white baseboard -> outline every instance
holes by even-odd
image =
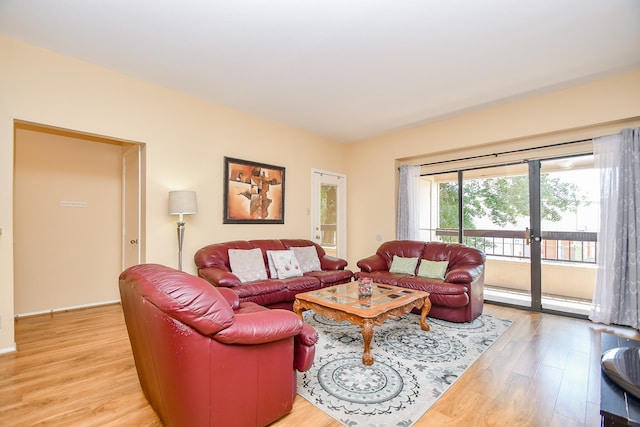
[[[16,352],[17,350],[16,344],[14,342],[14,345],[10,347],[4,348],[0,348],[0,354],[4,354]]]
[[[119,304],[121,300],[113,300],[111,301],[107,301],[95,303],[73,306],[64,307],[32,312],[25,313],[15,314],[16,319],[33,316],[45,314],[50,314],[58,312],[62,312],[81,309],[101,306],[115,304]]]

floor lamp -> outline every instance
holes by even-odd
[[[197,207],[197,200],[195,191],[169,191],[169,214],[173,215],[178,214],[179,218],[177,225],[179,255],[178,259],[179,263],[179,270],[182,270],[182,251],[183,245],[185,224],[183,219],[183,215],[188,214],[196,214],[198,210]]]

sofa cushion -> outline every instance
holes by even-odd
[[[266,294],[256,295],[248,295],[242,298],[243,301],[248,302],[253,302],[265,307],[269,306],[282,304],[283,301],[288,301],[291,299],[290,294],[293,292],[288,290],[285,288],[276,292]],[[290,310],[292,309],[288,306],[293,303],[288,304],[286,308]],[[279,279],[270,279],[275,280],[279,282]]]
[[[305,276],[310,276],[314,277],[318,279],[322,285],[331,285],[349,282],[352,277],[352,272],[349,270],[324,270],[322,271],[316,271],[305,273]]]
[[[402,257],[394,255],[392,263],[389,269],[389,273],[415,274],[415,270],[418,262],[418,257]]]
[[[426,242],[421,258],[438,261],[447,260],[449,263],[449,268],[452,270],[464,265],[484,265],[486,258],[484,253],[474,248],[470,248],[462,244],[456,243],[451,243],[445,244],[438,242]]]
[[[418,271],[417,276],[429,278],[433,278],[437,279],[444,280],[446,271],[448,266],[448,261],[434,261],[422,259],[420,263]]]
[[[270,269],[273,268],[277,274],[277,279],[284,279],[292,277],[302,276],[302,271],[300,267],[293,251],[289,250],[284,250],[282,251],[267,251],[267,255],[269,260]],[[272,276],[273,278],[273,271]]]
[[[303,247],[292,247],[291,249],[294,253],[297,260],[303,273],[314,271],[322,271],[321,266],[317,251],[314,246],[305,246]]]
[[[252,282],[258,280],[267,280],[267,275],[262,252],[259,248],[249,249],[250,250],[232,249],[228,250],[229,261],[232,273],[236,275],[242,283]]]
[[[467,286],[460,284],[447,283],[437,279],[431,279],[414,276],[413,277],[405,276],[396,280],[397,287],[399,286],[411,289],[426,291],[434,294],[451,295],[467,294],[468,290]]]
[[[437,259],[423,256],[423,252],[425,247],[425,242],[420,241],[400,240],[384,242],[377,250],[376,254],[382,257],[387,262],[387,271],[391,263],[394,255],[402,257],[414,257],[430,259]]]
[[[272,294],[277,292],[286,290],[286,285],[282,281],[275,279],[267,279],[253,282],[234,287],[233,289],[240,299],[245,297],[255,295]]]
[[[309,291],[310,290],[314,290],[320,287],[320,283],[318,279],[312,276],[304,276],[294,277],[281,280],[289,291],[296,291],[296,293]]]
[[[401,286],[400,284],[402,279],[412,278],[416,278],[416,276],[406,274],[398,273],[393,273],[386,271],[373,271],[363,276],[357,276],[360,277],[369,277],[376,283],[380,283],[392,285],[397,286]],[[423,281],[427,279],[419,278]]]

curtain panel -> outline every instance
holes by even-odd
[[[397,218],[397,232],[396,230],[397,239],[404,240],[419,240],[419,207],[418,202],[419,198],[418,189],[419,185],[420,165],[402,165],[400,168],[400,174],[398,195]]]
[[[601,208],[600,229],[598,237],[599,249],[597,256],[597,271],[593,302],[589,318],[594,322],[630,326],[636,329],[640,328],[640,223],[637,216],[640,205],[640,128],[625,129],[619,134],[594,139],[594,156],[596,165],[600,172],[600,198]]]

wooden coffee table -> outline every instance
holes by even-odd
[[[339,321],[347,320],[353,324],[360,326],[364,344],[364,350],[362,360],[364,365],[373,365],[373,358],[370,352],[370,346],[373,335],[374,325],[382,325],[386,319],[396,319],[408,313],[414,308],[422,308],[420,319],[421,329],[428,332],[430,328],[425,319],[431,308],[428,292],[409,289],[383,284],[373,283],[371,297],[361,298],[358,294],[358,282],[350,282],[345,284],[338,285],[318,290],[297,294],[293,306],[293,311],[302,318],[302,312],[306,310],[312,310],[318,314]]]

